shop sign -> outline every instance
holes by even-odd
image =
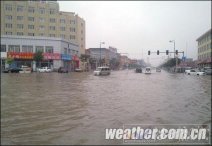
[[[33,53],[29,52],[7,52],[7,56],[8,58],[21,59],[33,59]]]
[[[43,53],[44,59],[45,60],[60,60],[61,59],[61,55],[58,53]]]
[[[61,54],[61,59],[64,60],[71,60],[71,56],[68,54]]]

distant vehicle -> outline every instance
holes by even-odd
[[[68,73],[68,69],[64,68],[65,67],[61,67],[58,69],[58,73]]]
[[[13,67],[15,68],[11,68],[10,67],[9,72],[14,73],[20,73],[18,72],[22,71],[22,69],[18,67]]]
[[[76,67],[75,72],[81,72],[84,71],[80,68],[77,68]]]
[[[104,67],[99,67],[94,71],[94,75],[110,75],[111,70],[110,69],[110,68],[106,66]]]
[[[31,73],[32,71],[33,70],[29,67],[27,66],[23,66],[23,64],[21,68],[22,70],[18,72],[20,73]]]
[[[142,68],[136,68],[135,72],[138,73],[142,73]]]
[[[190,75],[205,75],[205,72],[198,71],[194,69],[190,69],[192,70],[185,70],[185,74]]]
[[[156,68],[156,72],[161,72],[161,69],[160,68]]]
[[[3,73],[9,73],[10,70],[7,68],[3,70]]]
[[[49,67],[41,67],[43,68],[39,68],[38,71],[39,72],[52,72],[52,69]]]
[[[145,74],[151,74],[151,68],[150,67],[146,67],[145,70]]]
[[[206,69],[205,72],[206,75],[212,75],[212,69]]]

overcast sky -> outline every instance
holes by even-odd
[[[157,56],[155,53],[149,56],[147,55],[148,50],[154,51],[158,50],[163,51],[168,50],[173,51],[173,43],[170,43],[169,40],[175,40],[176,49],[180,51],[185,51],[186,57],[197,59],[197,44],[196,39],[211,28],[211,1],[186,1],[188,2],[181,1],[177,2],[171,1],[149,1],[151,2],[143,1],[77,1],[59,1],[61,11],[67,11],[74,12],[84,19],[86,23],[86,48],[99,47],[100,40],[106,42],[102,47],[112,46],[117,48],[120,53],[129,53],[129,57],[138,59],[143,58],[146,62],[148,56],[150,62],[154,65],[161,63],[163,59],[168,57],[164,54]]]

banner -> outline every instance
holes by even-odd
[[[58,53],[43,53],[44,59],[45,60],[60,60],[61,59],[61,55]]]
[[[33,59],[33,53],[29,52],[7,52],[7,56],[8,58],[21,59],[31,59],[29,60]]]

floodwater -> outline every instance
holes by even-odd
[[[105,140],[105,128],[122,128],[124,124],[207,124],[211,123],[211,76],[191,76],[183,74],[173,74],[163,71],[160,73],[155,73],[148,75],[137,73],[131,70],[114,71],[108,76],[95,76],[91,73],[70,73],[66,74],[50,73],[15,74],[1,74],[1,144],[32,144],[36,145],[41,144],[122,144],[123,140]]]

